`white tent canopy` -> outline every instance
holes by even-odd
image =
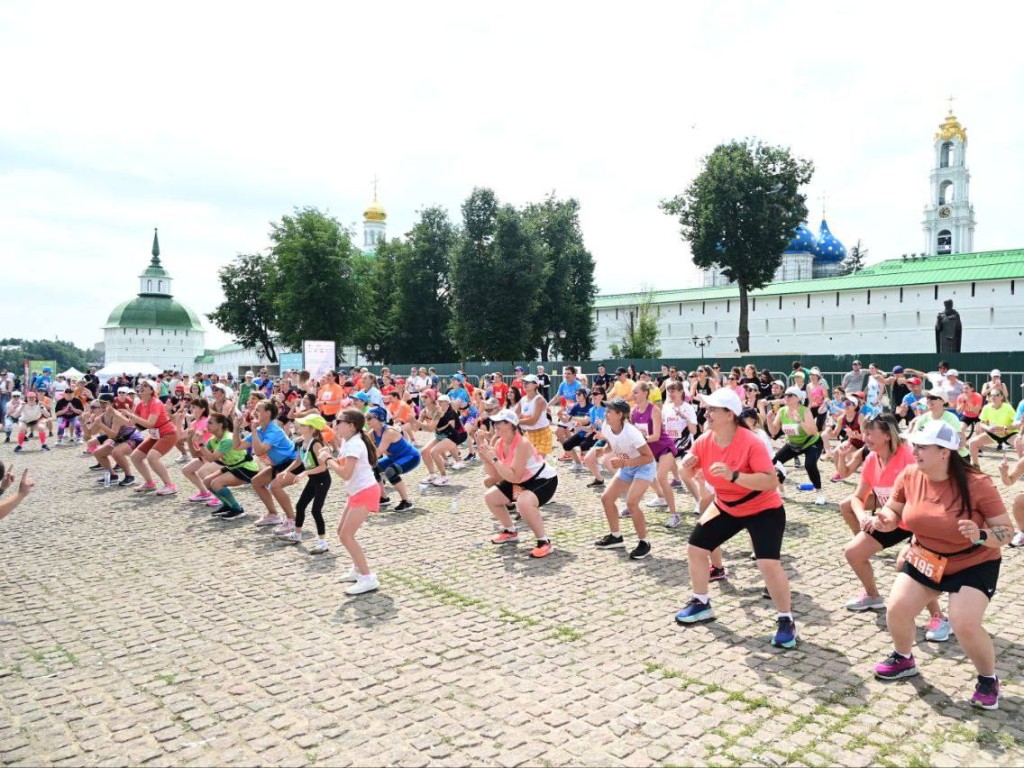
[[[155,376],[161,374],[162,370],[153,364],[146,362],[113,362],[106,365],[95,374],[102,380],[114,376],[119,376],[123,374],[134,376],[138,374],[150,376]]]
[[[62,372],[59,375],[69,379],[80,379],[85,375],[80,371],[73,367],[72,367]]]

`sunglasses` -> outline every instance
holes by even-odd
[[[926,399],[930,401],[940,401],[943,399],[942,398],[934,396],[926,396]]]

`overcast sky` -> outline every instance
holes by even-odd
[[[698,278],[673,220],[658,211],[658,200],[682,192],[716,143],[751,136],[786,146],[817,165],[807,197],[815,230],[825,192],[830,228],[848,247],[861,238],[872,262],[923,249],[921,223],[933,158],[932,139],[952,93],[954,110],[968,130],[977,250],[1024,247],[1022,206],[1024,69],[1018,36],[1024,16],[1019,3],[1000,6],[999,14],[959,3],[646,3],[633,5],[557,2],[479,3],[4,3],[0,7],[0,65],[4,74],[0,150],[0,336],[65,338],[87,347],[97,342],[110,309],[138,291],[136,278],[148,261],[153,227],[160,227],[163,262],[174,278],[174,296],[203,314],[220,302],[216,270],[238,252],[265,248],[268,223],[298,205],[325,208],[345,223],[360,222],[377,174],[390,236],[405,233],[423,205],[442,204],[458,219],[460,204],[474,186],[491,186],[503,202],[525,204],[551,192],[580,199],[583,234],[595,258],[601,292],[695,285]],[[206,346],[225,344],[226,336],[210,327]]]

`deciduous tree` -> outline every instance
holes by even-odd
[[[233,340],[248,348],[261,348],[270,362],[277,362],[276,340],[277,318],[274,281],[275,275],[275,257],[271,254],[239,254],[232,263],[226,265],[217,272],[225,299],[207,316],[216,327],[232,336]]]

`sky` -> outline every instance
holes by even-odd
[[[216,271],[238,253],[266,249],[269,224],[299,206],[316,206],[359,228],[378,177],[380,202],[388,211],[388,236],[404,235],[424,206],[441,204],[458,220],[460,204],[476,185],[492,187],[501,201],[521,206],[554,193],[580,200],[583,236],[596,261],[601,293],[697,285],[699,279],[675,220],[659,211],[658,201],[684,191],[715,144],[751,136],[784,147],[816,164],[807,192],[812,228],[817,229],[824,203],[831,231],[849,247],[860,239],[871,263],[924,249],[921,221],[934,157],[933,137],[953,95],[953,109],[968,131],[967,160],[977,221],[975,251],[1024,247],[1021,173],[1024,169],[1024,57],[1019,56],[1020,3],[1001,6],[998,14],[961,3],[651,2],[638,5],[524,0],[513,4],[478,3],[31,3],[0,2],[0,68],[4,73],[0,153],[0,337],[62,338],[87,347],[100,340],[108,312],[138,291],[137,276],[148,263],[153,227],[159,227],[163,263],[173,277],[175,298],[204,314],[222,300]],[[230,340],[207,323],[207,348]]]

